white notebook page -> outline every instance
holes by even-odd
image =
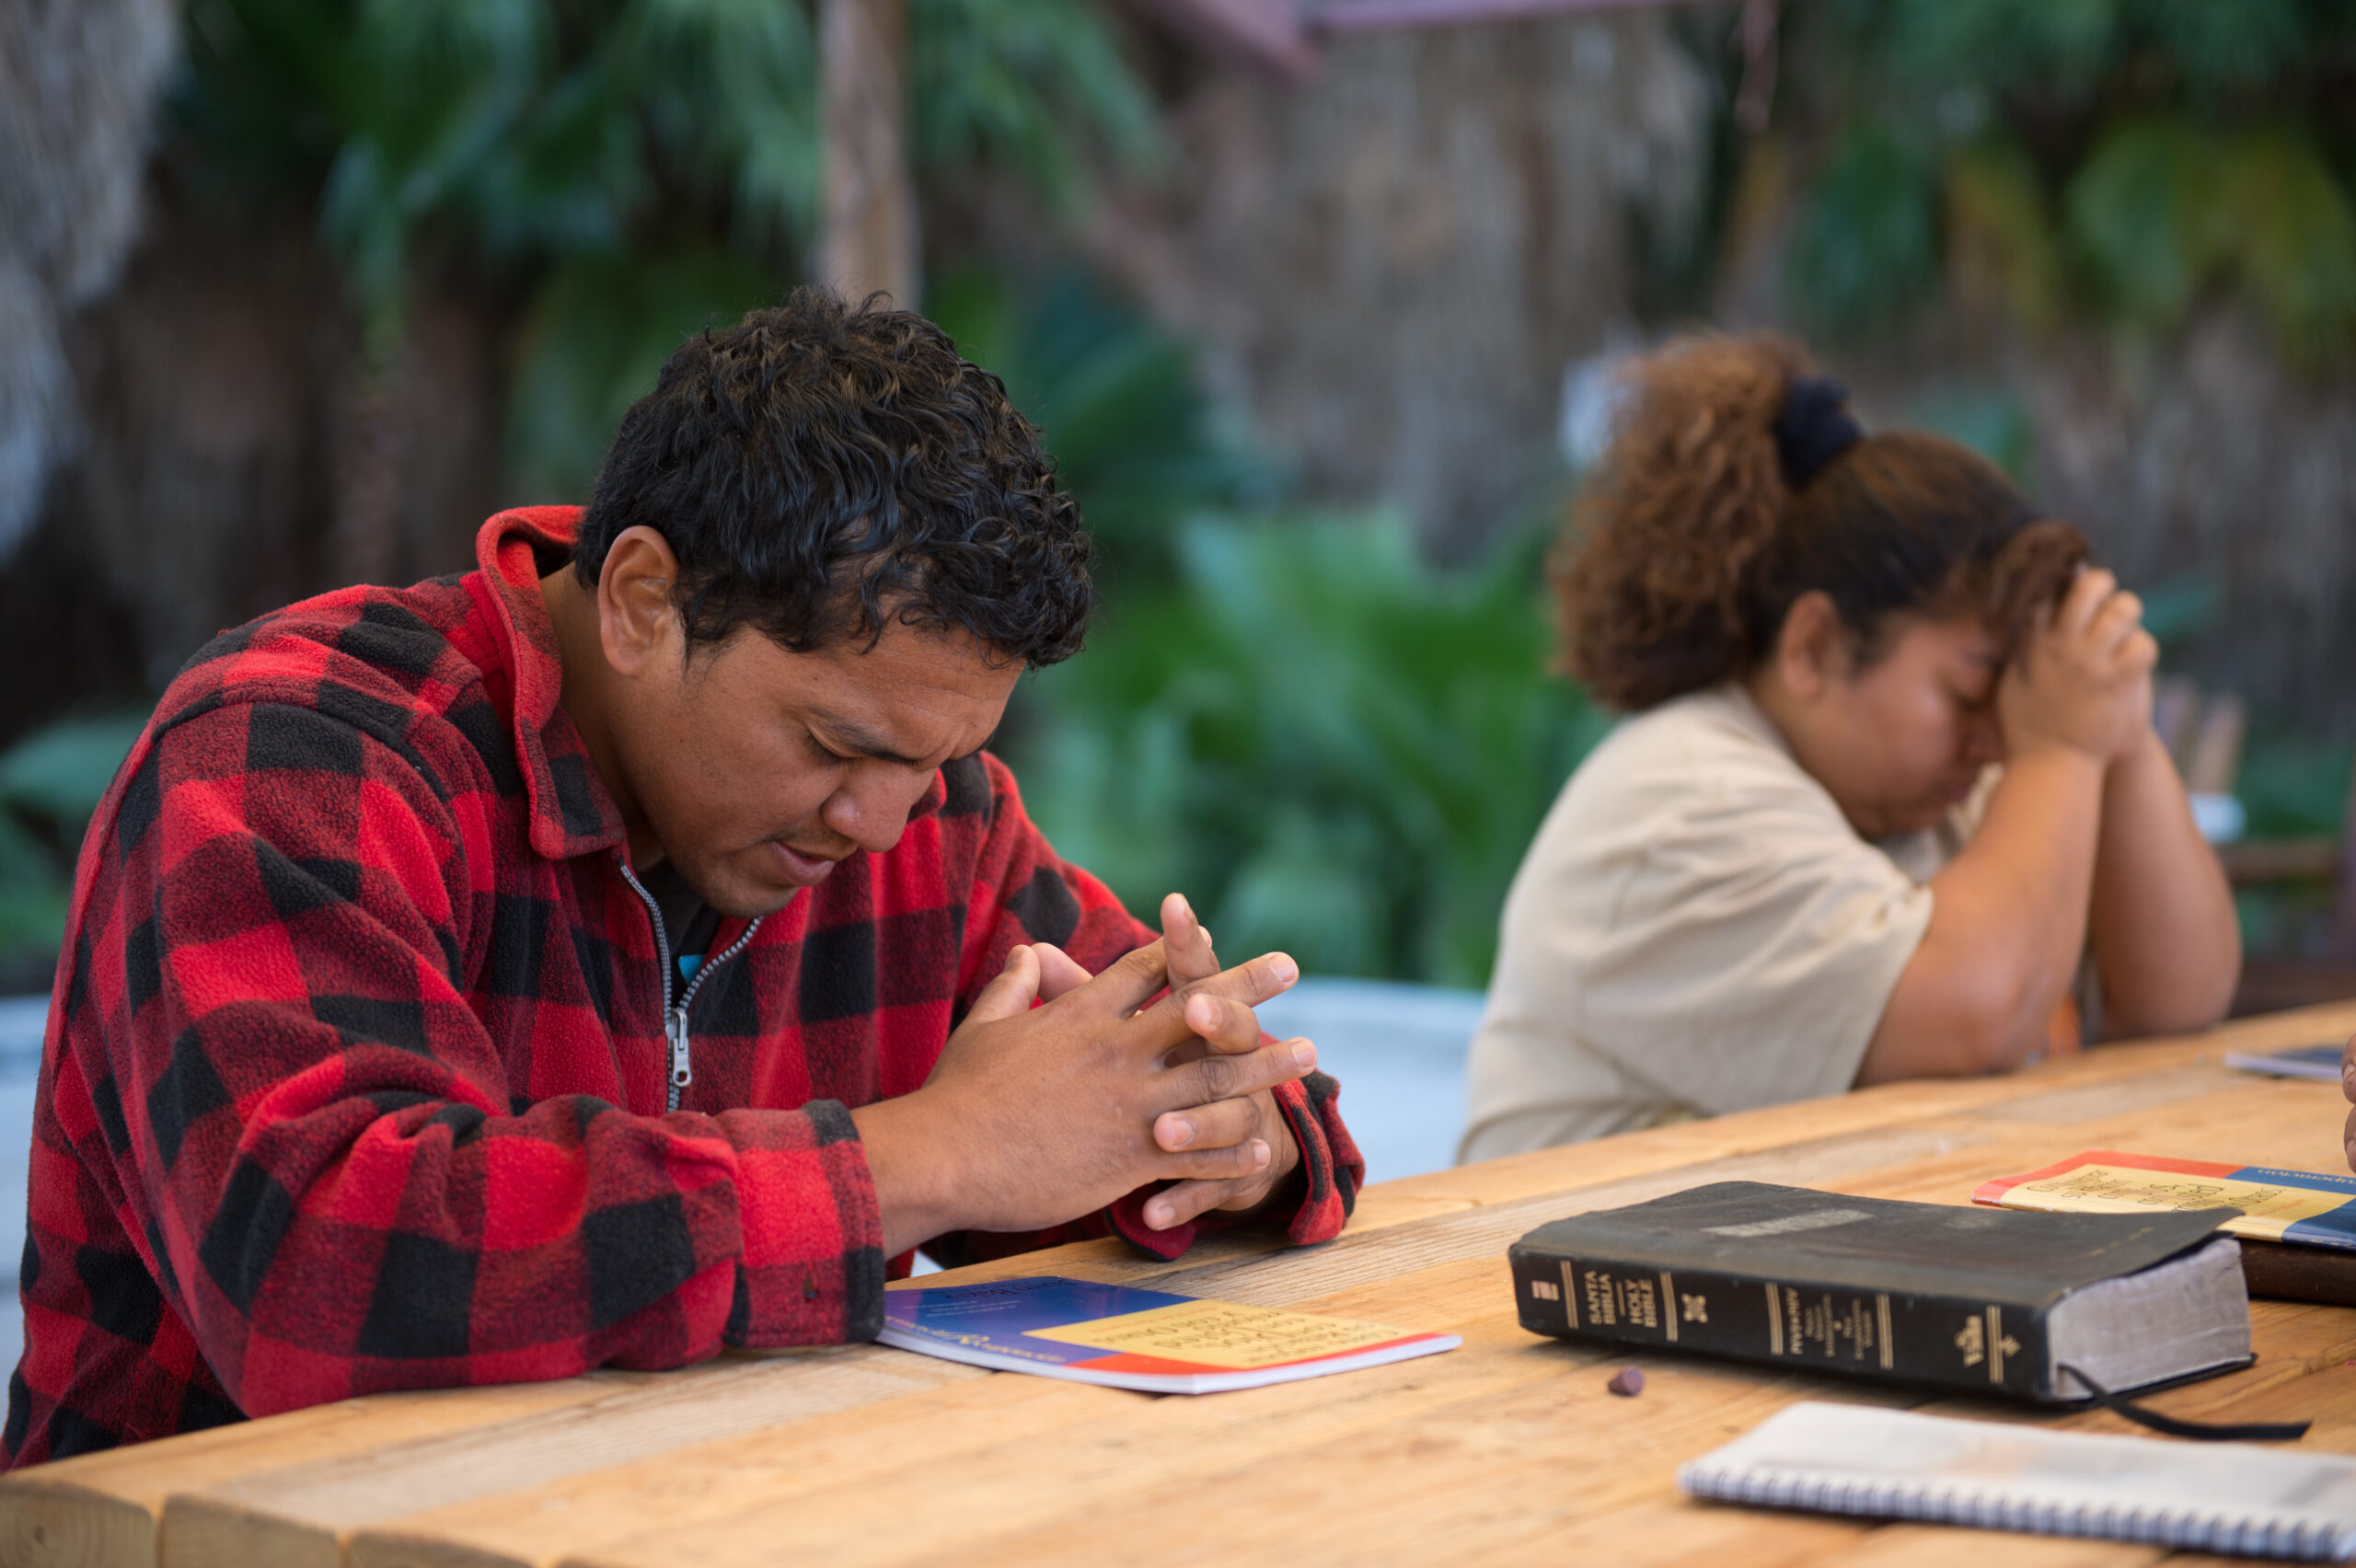
[[[1962,1420],[1863,1406],[1807,1401],[1787,1408],[1739,1439],[1681,1468],[1678,1482],[1692,1494],[1724,1501],[2041,1533],[2112,1539],[2217,1551],[2337,1561],[2356,1557],[2356,1458],[2294,1447],[2063,1433],[2027,1424]]]

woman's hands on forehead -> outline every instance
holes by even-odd
[[[2004,673],[1998,689],[1999,715],[2008,757],[2017,757],[2043,746],[2063,746],[2107,765],[2134,748],[2149,723],[2157,644],[2142,624],[2142,602],[2107,571],[2088,567],[2078,573],[2055,606],[2035,623]]]

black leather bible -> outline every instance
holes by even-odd
[[[2236,1243],[2214,1232],[2235,1210],[2117,1215],[2038,1213],[1872,1199],[1750,1182],[1723,1182],[1550,1223],[1526,1235],[1509,1250],[1520,1325],[1537,1333],[1726,1356],[1795,1370],[1816,1370],[2052,1403],[2079,1402],[2092,1391],[2062,1367],[2076,1367],[2108,1390],[2124,1391],[2246,1364],[2251,1359],[2247,1299]]]

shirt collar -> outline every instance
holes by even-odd
[[[539,589],[542,556],[571,553],[578,535],[582,509],[570,506],[514,508],[492,516],[477,535],[477,558],[498,617],[499,630],[514,674],[514,733],[529,803],[530,838],[534,851],[549,859],[565,859],[622,845],[626,834],[618,808],[600,778],[578,731],[560,704],[562,671],[556,636]]]

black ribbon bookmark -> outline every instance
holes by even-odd
[[[2073,1378],[2090,1392],[2095,1402],[2134,1423],[2169,1435],[2200,1441],[2292,1441],[2304,1436],[2312,1422],[2283,1423],[2215,1424],[2177,1419],[2145,1408],[2124,1396],[2111,1392],[2075,1366],[2062,1363],[2056,1370]]]

